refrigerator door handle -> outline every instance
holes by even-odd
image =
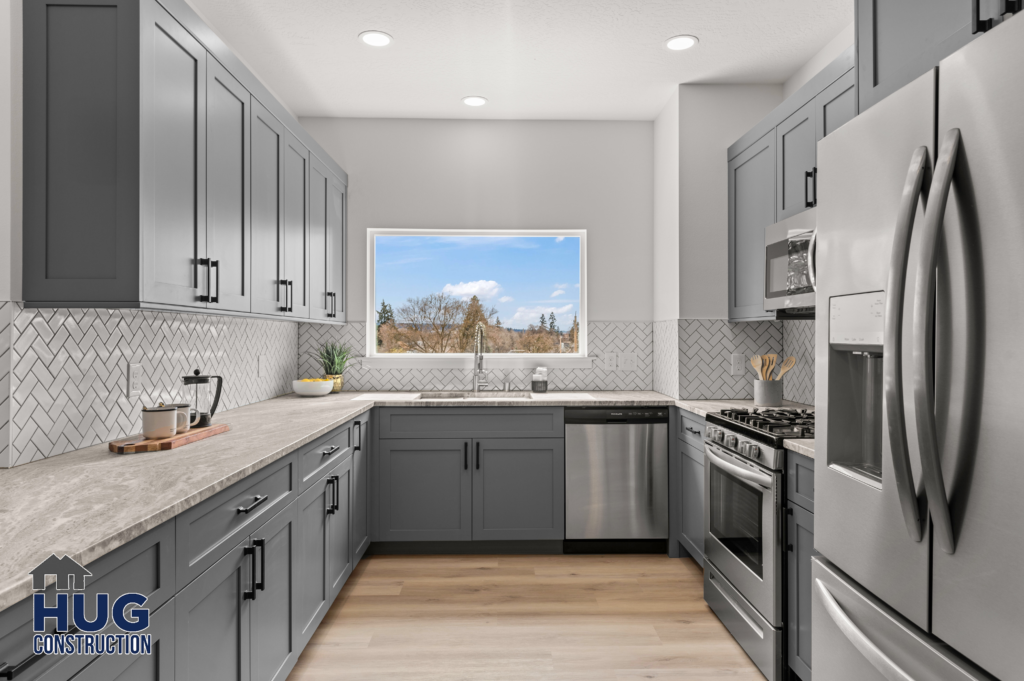
[[[943,137],[930,192],[930,200],[925,212],[921,248],[921,258],[916,279],[913,324],[914,343],[913,354],[914,364],[913,378],[915,407],[922,466],[922,475],[937,543],[948,554],[955,553],[955,540],[940,460],[934,410],[934,371],[930,330],[934,321],[935,281],[938,243],[960,144],[960,130],[955,128],[947,131]]]
[[[903,323],[906,280],[911,240],[917,209],[929,163],[928,147],[920,146],[913,153],[898,212],[886,290],[883,356],[883,379],[889,440],[892,453],[894,478],[903,515],[910,536],[916,543],[923,539],[922,524],[910,461],[904,406],[902,357],[903,353]]]
[[[821,579],[816,579],[816,585],[826,610],[833,621],[844,635],[853,645],[872,665],[879,673],[889,681],[915,681],[911,677],[870,640],[866,634],[858,628],[845,612],[828,589]]]

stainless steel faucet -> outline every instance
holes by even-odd
[[[472,391],[475,393],[479,392],[480,388],[489,386],[487,379],[487,373],[484,369],[484,326],[483,322],[478,322],[475,328],[473,383]]]

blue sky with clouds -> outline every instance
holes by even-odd
[[[538,322],[540,314],[554,311],[560,328],[568,329],[579,306],[580,242],[579,237],[397,236],[376,235],[375,248],[375,293],[377,310],[384,299],[396,309],[409,298],[441,291],[466,299],[476,293],[484,304],[496,307],[504,326],[520,329]]]

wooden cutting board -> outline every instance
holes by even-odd
[[[201,428],[193,427],[187,432],[163,439],[151,440],[145,439],[141,434],[109,443],[108,447],[111,452],[120,454],[169,450],[183,446],[231,430],[228,424],[216,424],[211,426]]]

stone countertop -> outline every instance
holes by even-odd
[[[788,439],[783,443],[786,449],[799,453],[808,457],[814,460],[815,454],[815,439]]]
[[[215,420],[232,426],[230,431],[175,450],[118,455],[110,452],[104,443],[19,467],[0,470],[0,605],[0,611],[20,601],[32,593],[29,571],[52,553],[69,555],[84,566],[304,445],[377,406],[678,406],[701,416],[730,407],[752,407],[752,400],[680,400],[652,391],[597,391],[589,393],[549,393],[536,399],[417,400],[416,393],[344,393],[317,398],[302,398],[291,394],[225,412]],[[788,402],[786,406],[806,407]]]

